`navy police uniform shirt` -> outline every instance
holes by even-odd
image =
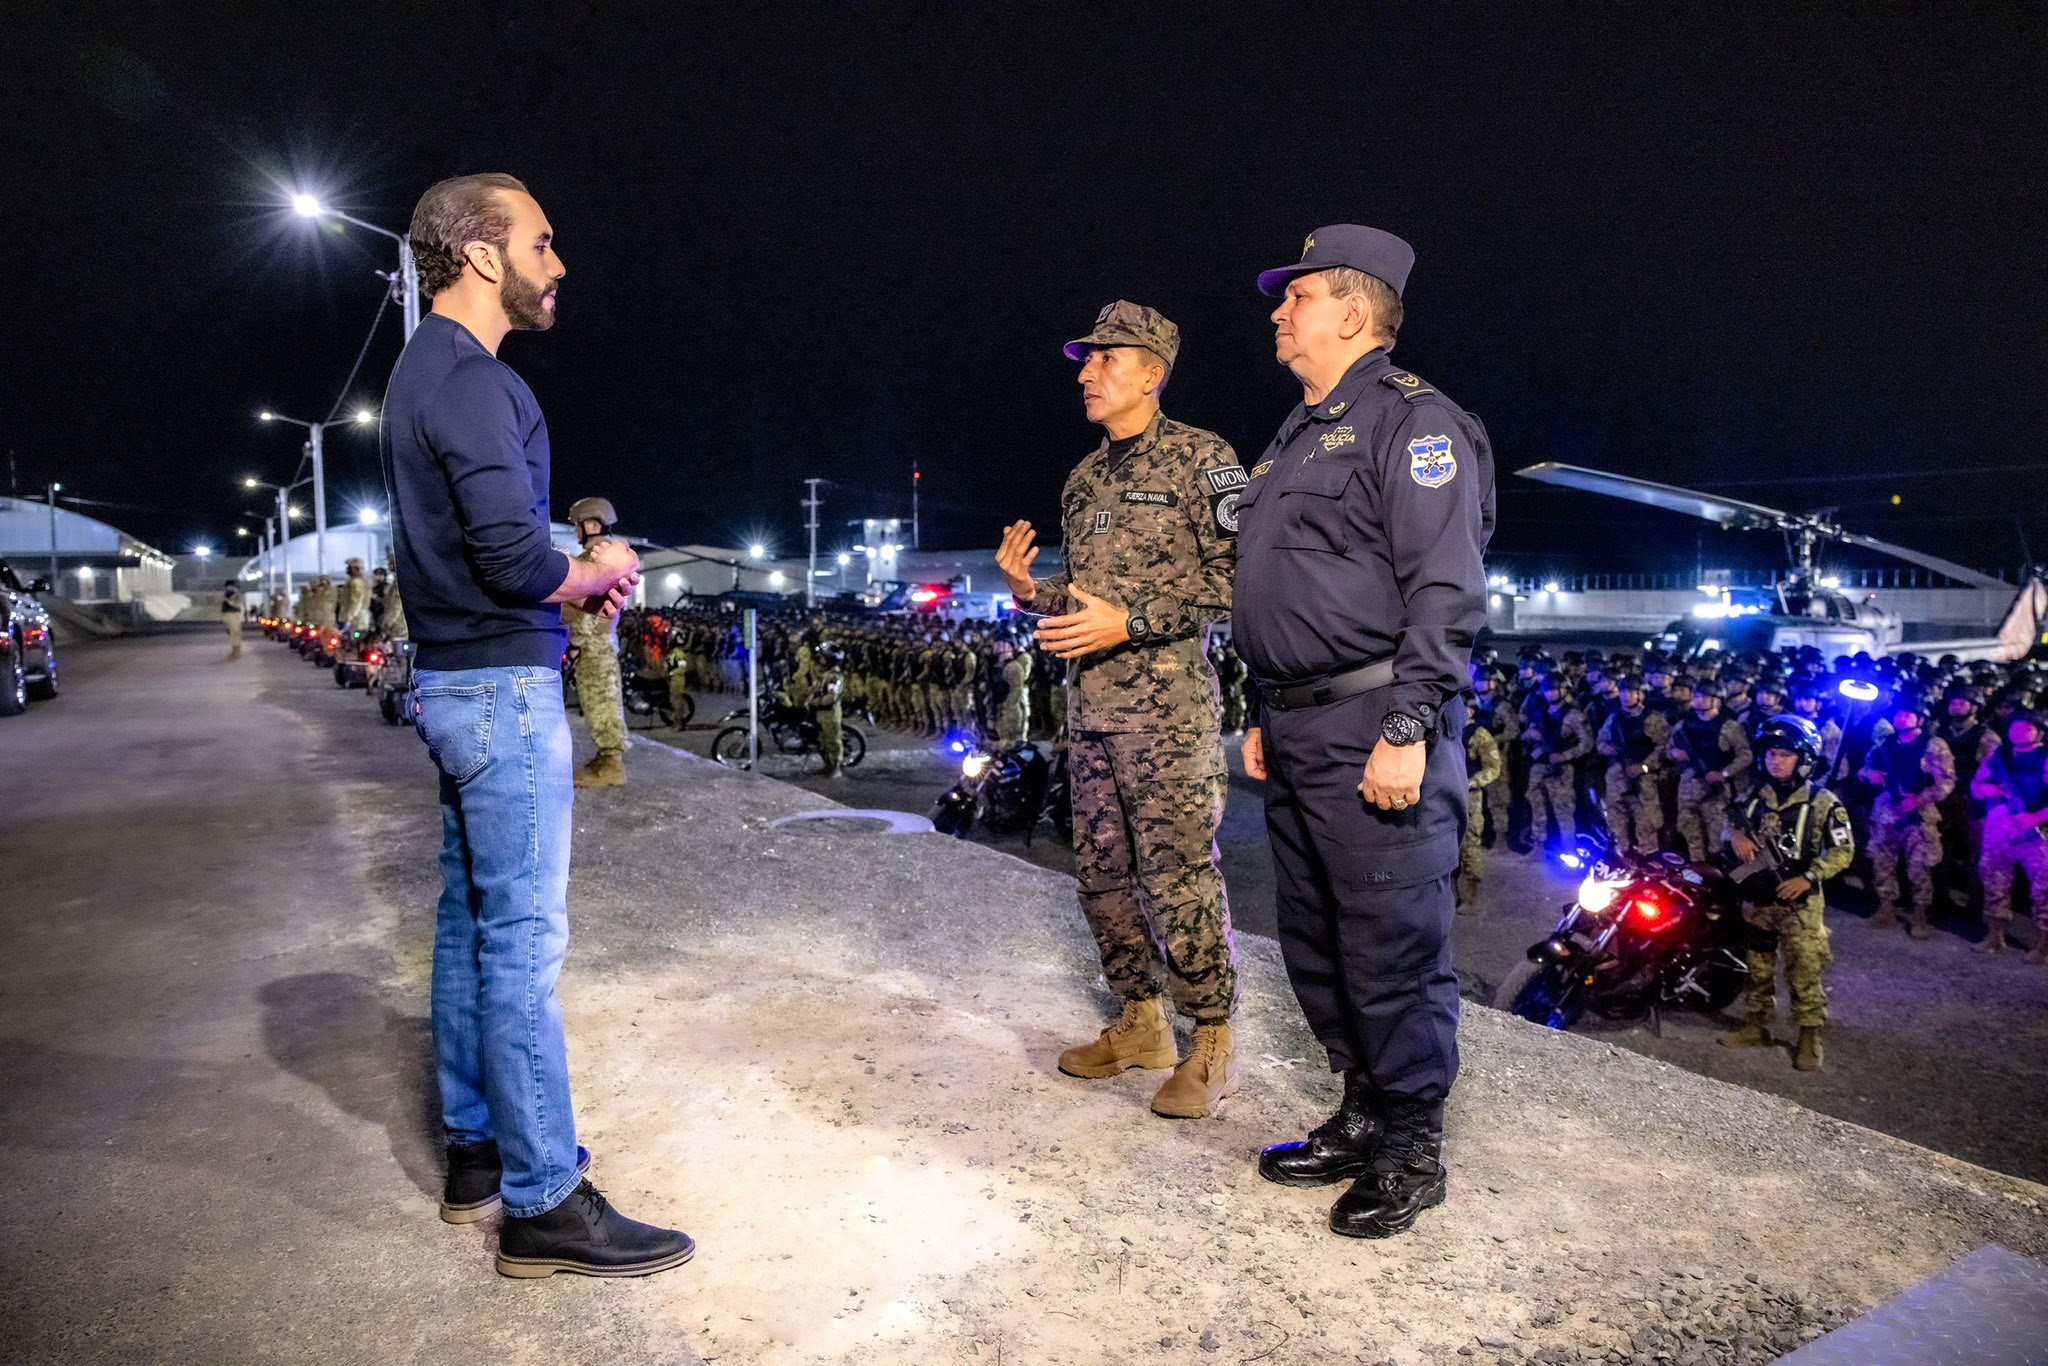
[[[1418,377],[1393,367],[1386,351],[1377,349],[1358,360],[1318,406],[1297,405],[1254,467],[1236,506],[1238,537],[1232,632],[1236,648],[1260,681],[1305,682],[1392,657],[1396,681],[1387,707],[1433,723],[1445,702],[1467,689],[1470,649],[1485,617],[1484,550],[1494,526],[1494,463],[1483,425]]]

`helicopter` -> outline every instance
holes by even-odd
[[[1800,514],[1680,487],[1558,462],[1539,462],[1516,471],[1521,477],[1689,515],[1734,530],[1778,530],[1787,537],[1792,572],[1769,589],[1723,589],[1718,600],[1695,608],[1695,619],[1674,621],[1654,644],[1685,657],[1716,647],[1744,653],[1769,653],[1811,646],[1825,657],[1911,653],[1931,657],[1951,655],[1962,661],[2012,662],[2026,657],[2043,643],[2042,621],[2048,616],[2048,586],[2039,573],[2029,573],[2021,587],[1965,566],[1845,529],[1830,518],[1831,508]],[[1904,641],[1904,621],[1867,597],[1857,602],[1816,564],[1822,543],[1856,546],[1928,569],[1966,587],[2013,596],[1995,635],[1944,640]]]

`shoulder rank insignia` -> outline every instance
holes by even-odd
[[[1423,396],[1435,393],[1434,389],[1412,373],[1399,371],[1391,371],[1382,377],[1382,382],[1395,389],[1411,402]]]

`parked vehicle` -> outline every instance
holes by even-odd
[[[1023,832],[1029,845],[1042,823],[1049,822],[1064,841],[1072,838],[1071,798],[1066,753],[1028,740],[997,751],[955,742],[966,750],[960,780],[939,799],[930,818],[938,831],[965,838],[977,822],[994,833]]]
[[[814,712],[807,708],[764,700],[760,715],[761,753],[794,756],[821,754],[819,729]],[[750,767],[746,708],[730,711],[722,720],[731,724],[714,737],[710,756],[718,762],[736,768]],[[866,753],[866,735],[850,722],[842,721],[842,768],[850,769],[859,765]]]
[[[0,560],[0,716],[17,715],[25,711],[29,700],[55,698],[59,690],[59,672],[49,614],[36,595],[51,590],[48,578],[35,578],[25,586],[5,560]]]

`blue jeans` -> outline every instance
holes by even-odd
[[[443,890],[438,909],[431,998],[438,1077],[448,1141],[459,1145],[496,1139],[503,1162],[501,1192],[507,1214],[531,1218],[560,1204],[580,1182],[558,981],[568,939],[566,900],[572,827],[572,753],[559,672],[548,668],[512,667],[415,673],[415,721],[440,773]]]

